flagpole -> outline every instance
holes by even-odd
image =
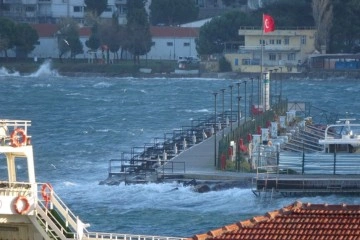
[[[260,82],[262,87],[263,83],[263,67],[264,61],[263,63],[264,53],[264,38],[263,40],[264,34],[264,13],[262,17],[261,39],[261,57],[260,74]],[[261,97],[260,98],[262,105],[262,109],[264,113],[263,95],[263,89],[261,86],[261,89],[259,85]],[[259,111],[259,107],[258,105],[258,109]]]

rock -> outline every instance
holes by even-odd
[[[211,191],[210,187],[209,186],[205,184],[200,184],[202,185],[198,185],[194,187],[194,191],[196,192],[203,193]]]

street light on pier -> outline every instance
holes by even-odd
[[[253,99],[253,93],[254,87],[253,82],[254,78],[252,76],[251,79],[251,108],[252,110],[253,104],[254,106]],[[253,111],[251,110],[251,113],[252,121],[254,117],[253,115]]]
[[[240,101],[242,97],[241,96],[237,96],[238,102],[238,128],[240,128],[241,114],[240,105]]]
[[[270,83],[271,85],[272,74],[273,70],[271,70],[273,69],[269,70],[269,82],[268,80],[269,88],[269,94],[270,102],[268,103],[272,104],[272,101],[273,97],[271,93],[272,89]]]
[[[214,125],[214,165],[216,168],[217,152],[217,147],[216,132],[216,128],[217,112],[217,100],[216,102],[217,98],[217,94],[219,93],[215,92],[213,93],[214,97],[214,110],[215,114]]]
[[[233,85],[231,85],[229,86],[230,90],[230,129],[232,132],[232,114],[233,116],[232,109],[232,97],[233,99],[232,93]]]
[[[222,95],[222,123],[226,122],[225,121],[225,117],[224,106],[224,95],[225,89],[223,89],[225,88],[221,89]],[[222,127],[222,128],[223,138],[224,136],[224,127]]]
[[[282,99],[282,67],[279,67],[281,73],[280,76],[280,99]]]
[[[244,117],[245,115],[245,120],[246,122],[247,114],[247,80],[244,81],[245,85],[245,108],[244,113],[245,111]]]
[[[278,69],[276,68],[274,69],[275,73],[274,77],[275,79],[275,97],[278,97],[277,96],[277,80],[278,76],[277,73]],[[275,98],[275,100],[279,100],[276,98]]]
[[[267,73],[263,73],[264,77],[263,75],[264,82],[263,80],[264,87],[263,92],[264,90],[264,94],[263,105],[264,105],[263,107],[263,111],[264,113],[267,109],[267,102],[266,98],[267,100],[266,88],[266,84],[264,84],[267,80]]]

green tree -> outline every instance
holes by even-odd
[[[196,41],[196,46],[197,52],[201,55],[205,55],[219,53],[223,53],[226,43],[232,41],[239,42],[244,40],[238,35],[239,26],[247,26],[252,25],[252,18],[246,14],[238,11],[234,11],[218,17],[214,18],[209,22],[204,25],[200,28],[199,37]]]
[[[25,58],[30,52],[34,50],[35,46],[34,45],[38,42],[39,38],[37,31],[33,28],[27,23],[20,23],[16,25],[15,33],[16,31],[16,39],[14,43],[16,50],[17,57],[20,57]]]
[[[9,19],[5,18],[0,18],[0,51],[4,51],[5,52],[5,56],[8,57],[7,52],[7,50],[13,48],[15,43],[16,37],[16,30],[15,23]]]
[[[327,47],[329,39],[329,35],[332,24],[333,12],[333,6],[331,2],[331,0],[313,0],[312,3],[312,7],[313,15],[317,32],[316,31],[315,48],[319,50],[321,50],[321,46],[325,46]]]
[[[107,0],[85,0],[86,10],[90,12],[91,12],[92,15],[96,17],[100,16],[105,10],[107,8],[108,2]]]
[[[109,54],[110,52],[114,53],[114,58],[113,58],[115,61],[115,55],[116,57],[118,52],[120,48],[120,47],[124,45],[124,27],[119,25],[117,21],[112,21],[111,23],[109,22],[105,22],[100,25],[99,30],[100,36],[101,46],[105,46],[104,51],[106,51],[106,60],[108,64],[109,58]]]
[[[257,26],[262,26],[262,15],[264,12],[269,14],[274,17],[276,26],[283,27],[295,27],[299,26],[303,27],[307,26],[312,27],[314,26],[314,20],[312,14],[312,0],[299,0],[295,1],[284,0],[280,0],[273,2],[269,1],[269,3],[265,4],[264,8],[256,10],[253,16],[256,18]]]
[[[334,53],[338,53],[343,52],[347,53],[352,52],[357,52],[360,50],[359,47],[358,42],[360,38],[360,2],[357,0],[351,0],[345,1],[337,0],[333,0],[333,23],[332,27],[330,31],[330,47],[329,52]]]
[[[62,57],[65,53],[70,52],[70,58],[74,58],[79,54],[83,53],[83,46],[79,38],[79,28],[77,24],[74,20],[70,19],[62,19],[59,25],[58,37],[59,55],[60,60],[62,60]]]
[[[140,56],[146,54],[150,51],[151,47],[152,41],[148,19],[143,0],[132,0],[127,2],[127,7],[128,11],[127,15],[126,36],[126,41],[125,48],[133,55],[134,63],[140,64]]]
[[[153,25],[161,24],[165,24],[170,25],[179,24],[192,21],[197,19],[199,11],[195,4],[195,1],[191,0],[152,0],[150,7],[150,20]]]
[[[101,43],[99,31],[99,26],[97,22],[95,22],[91,29],[91,34],[88,40],[85,41],[85,45],[92,51],[96,53],[96,52],[100,47]],[[96,54],[95,53],[95,58],[97,58]]]

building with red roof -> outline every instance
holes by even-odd
[[[351,240],[360,239],[360,205],[348,205],[344,204],[340,205],[316,204],[296,202],[281,209],[266,213],[264,216],[258,216],[248,220],[242,221],[216,229],[207,232],[202,234],[197,234],[188,240],[226,240],[235,239],[239,240],[246,239],[252,240],[259,239],[263,240],[268,239],[282,239],[286,240],[293,239],[339,240],[344,239]]]
[[[181,56],[187,57],[188,56],[197,56],[196,45],[195,41],[199,33],[199,28],[184,27],[160,26],[154,26],[150,28],[152,39],[152,47],[150,51],[146,56],[142,56],[142,58],[155,59],[176,60]],[[28,55],[31,58],[35,57],[42,58],[59,58],[58,38],[57,35],[59,28],[57,24],[32,24],[31,26],[38,32],[39,38],[38,44],[36,45],[34,50]],[[93,56],[89,52],[90,49],[86,47],[85,43],[89,38],[91,34],[91,29],[88,27],[80,27],[79,30],[80,41],[82,42],[84,53],[76,56],[79,59],[88,59]],[[16,56],[14,51],[8,51],[8,56],[12,57]],[[126,58],[131,58],[131,54],[125,54]],[[101,54],[101,49],[99,49],[97,53]],[[70,56],[64,56],[65,58]],[[120,54],[121,49],[119,51]]]

